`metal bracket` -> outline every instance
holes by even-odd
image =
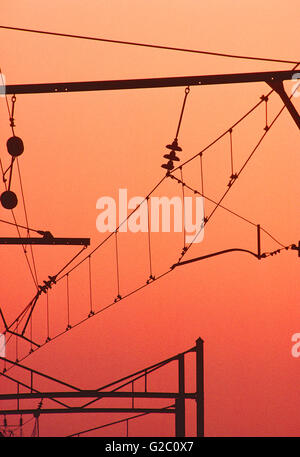
[[[5,237],[0,237],[0,244],[11,245],[79,245],[90,246],[90,238],[58,238],[51,236],[45,236],[41,238],[37,237],[28,238],[30,237],[23,238]]]
[[[266,81],[271,88],[278,94],[284,103],[289,112],[299,129],[300,129],[300,115],[291,101],[290,97],[287,94],[285,90],[283,85],[283,81],[279,79],[271,79],[273,80]]]

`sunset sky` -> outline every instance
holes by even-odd
[[[84,389],[94,389],[192,347],[199,336],[205,341],[205,436],[299,436],[300,378],[300,359],[291,356],[292,335],[300,332],[299,285],[299,259],[297,251],[283,250],[280,254],[260,260],[241,252],[229,253],[177,268],[165,276],[58,337],[27,357],[29,345],[18,341],[18,358],[27,366]],[[165,146],[173,141],[184,96],[184,87],[49,94],[17,95],[15,107],[15,134],[23,139],[25,150],[19,161],[28,218],[29,227],[50,232],[56,237],[89,237],[92,243],[69,267],[89,255],[109,234],[96,230],[97,200],[104,196],[118,198],[119,189],[127,189],[128,198],[147,195],[164,176]],[[299,5],[297,1],[220,0],[208,2],[152,0],[24,1],[17,0],[2,4],[0,25],[230,54],[299,61]],[[28,33],[0,29],[0,67],[8,84],[127,79],[291,70],[294,64],[237,59]],[[241,248],[256,252],[256,224],[260,224],[275,240],[262,231],[262,253],[299,242],[299,143],[299,130],[285,108],[221,204],[253,223],[248,223],[221,208],[217,209],[205,228],[203,242],[192,245],[184,260],[226,249]],[[190,87],[178,140],[181,163],[192,157],[227,130],[271,90],[266,82]],[[21,246],[1,246],[0,302],[7,322],[11,323],[35,295],[36,289]],[[118,235],[119,291],[121,297],[145,284],[149,276],[148,238],[146,233],[127,233]],[[92,279],[92,306],[95,312],[112,303],[117,295],[115,240],[113,236],[91,256]],[[229,134],[203,153],[204,194],[217,202],[226,189],[231,173]],[[232,131],[234,171],[238,172],[265,131],[265,102]],[[43,415],[40,420],[40,436],[65,436],[124,417],[120,415]],[[89,258],[69,274],[70,326],[88,317],[90,309]],[[178,260],[183,246],[183,233],[151,233],[153,275],[159,276]],[[59,271],[81,248],[72,246],[35,246],[33,250],[39,284]],[[48,294],[51,338],[63,332],[67,325],[67,285],[64,277]],[[174,423],[169,414],[138,419],[130,423],[130,436],[174,436]],[[47,300],[43,293],[33,314],[32,337],[41,344],[47,337],[46,312]],[[11,162],[5,144],[11,133],[6,102],[4,96],[0,100],[1,137],[0,155],[5,170]],[[201,191],[200,158],[183,167],[183,180],[194,189]],[[182,187],[169,177],[154,191],[153,196],[182,196]],[[153,378],[153,390],[173,390],[175,372],[170,369]],[[17,168],[13,169],[12,188],[20,200],[14,214],[19,224],[26,225]],[[274,92],[268,100],[268,121],[269,125],[284,105]],[[125,426],[121,424],[86,436],[124,436]],[[194,408],[188,404],[187,435],[195,435]],[[17,236],[16,227],[0,223],[0,237]],[[16,392],[15,385],[0,377],[0,392]],[[7,347],[7,358],[16,359],[16,339],[12,338]],[[194,368],[191,362],[187,366],[188,387],[193,390]],[[13,222],[12,213],[0,206],[0,220]],[[21,370],[14,368],[9,372],[20,380],[28,380]],[[285,88],[289,97],[296,82],[285,81]],[[207,215],[215,206],[206,199],[204,206]],[[300,96],[291,98],[296,108],[300,110]],[[0,408],[14,408],[16,403],[6,402]],[[7,422],[16,424],[19,416],[10,416]],[[52,390],[54,386],[40,385],[37,389]],[[37,407],[38,400],[23,404]],[[31,433],[32,422],[24,432]],[[28,258],[33,265],[29,247]],[[1,193],[5,190],[1,179]]]

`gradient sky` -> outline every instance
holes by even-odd
[[[178,268],[162,279],[58,338],[24,360],[24,364],[82,388],[95,388],[192,347],[199,336],[205,341],[205,430],[207,436],[299,436],[299,360],[291,355],[292,335],[300,331],[299,292],[299,259],[295,251],[284,251],[279,255],[259,261],[247,254],[233,253]],[[19,159],[30,227],[51,231],[55,236],[90,237],[92,249],[106,237],[96,230],[96,201],[103,196],[117,197],[119,188],[127,188],[129,196],[145,196],[163,176],[161,165],[166,143],[173,141],[184,94],[184,87],[62,94],[18,95],[15,110],[16,134],[24,140],[25,152]],[[299,21],[296,1],[221,0],[208,2],[152,0],[75,1],[55,0],[49,3],[17,0],[2,7],[0,25],[4,25],[203,50],[298,61]],[[1,69],[9,84],[159,77],[248,72],[292,69],[290,64],[241,60],[24,33],[0,29]],[[285,246],[299,241],[299,131],[286,109],[272,128],[223,202],[227,207],[265,228]],[[179,138],[182,160],[187,160],[231,126],[270,90],[264,82],[221,86],[191,87]],[[34,295],[35,289],[20,246],[1,247],[0,302],[8,322],[12,321]],[[203,242],[191,247],[188,258],[234,247],[256,250],[256,228],[219,208],[207,226]],[[119,237],[121,295],[144,283],[148,277],[147,236],[127,233]],[[110,303],[117,294],[113,237],[92,259],[94,305],[97,310]],[[204,154],[205,190],[210,199],[218,199],[226,188],[231,173],[229,140],[228,136]],[[265,130],[265,113],[263,104],[233,132],[235,168],[239,169]],[[111,415],[107,417],[41,417],[40,435],[67,435],[120,417]],[[177,260],[182,247],[182,236],[171,234],[153,234],[153,271],[157,277]],[[72,247],[43,247],[34,248],[39,283],[59,270],[79,249]],[[70,278],[71,324],[88,315],[88,270],[86,261]],[[49,295],[52,336],[66,328],[66,284],[62,280]],[[131,436],[173,435],[173,419],[163,416],[137,420],[130,427]],[[1,134],[0,155],[5,167],[10,165],[5,143],[11,135],[6,104],[4,97],[0,101]],[[33,317],[33,335],[44,342],[46,301],[43,297]],[[184,180],[201,190],[199,162],[193,163],[184,171]],[[165,371],[153,381],[153,389],[173,389],[172,371]],[[168,181],[155,192],[156,196],[182,195],[180,186]],[[283,105],[278,96],[273,93],[268,104],[269,119],[273,119]],[[20,199],[15,215],[19,223],[25,223],[15,168],[13,186]],[[278,249],[279,245],[264,234],[262,238],[262,251]],[[102,435],[123,436],[125,429],[123,425],[102,431]],[[1,223],[1,236],[16,236],[15,228]],[[195,432],[192,407],[189,411],[188,435]],[[0,207],[0,219],[12,221],[10,212]],[[15,387],[1,379],[2,391],[14,391]],[[8,347],[8,358],[15,358],[15,349]],[[293,83],[284,83],[290,95]],[[20,344],[21,355],[29,348]],[[292,100],[300,110],[299,97]],[[189,384],[195,374],[191,366]],[[206,203],[207,212],[214,207]]]

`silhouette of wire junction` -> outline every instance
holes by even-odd
[[[8,342],[12,337],[26,341],[31,345],[29,352],[20,358],[16,349],[16,361],[24,360],[33,352],[95,316],[101,313],[167,275],[173,270],[175,265],[187,264],[181,260],[194,243],[184,244],[177,264],[171,264],[167,270],[155,275],[153,268],[151,254],[151,243],[150,236],[148,236],[149,259],[149,275],[145,282],[135,288],[123,293],[120,289],[119,277],[120,275],[118,257],[118,234],[121,226],[133,216],[140,208],[142,204],[147,204],[151,195],[167,180],[172,179],[182,186],[183,196],[185,189],[191,190],[196,194],[200,195],[215,205],[211,213],[204,220],[204,226],[210,221],[216,210],[220,208],[239,218],[252,226],[257,227],[257,224],[223,205],[223,201],[234,185],[239,176],[244,170],[258,148],[285,108],[283,107],[269,124],[267,118],[264,132],[237,174],[232,171],[229,182],[223,196],[217,201],[213,200],[204,193],[202,155],[226,135],[230,136],[231,154],[233,159],[232,142],[232,131],[262,104],[266,103],[273,91],[272,89],[266,96],[261,97],[259,101],[237,121],[206,147],[176,168],[167,171],[166,175],[161,178],[140,204],[129,214],[123,222],[100,243],[74,265],[73,261],[83,252],[84,248],[54,275],[49,276],[48,280],[44,281],[43,285],[38,285],[37,292],[29,303],[11,324],[7,324],[2,310],[0,310],[1,317],[5,328],[4,333],[8,335]],[[115,251],[113,255],[116,261],[116,279],[117,285],[115,297],[111,302],[97,308],[93,302],[92,281],[92,257],[114,237],[115,239]],[[88,267],[89,299],[89,310],[86,317],[74,323],[70,322],[70,307],[69,280],[71,275],[84,262]],[[50,322],[48,296],[50,289],[64,279],[66,286],[67,323],[65,330],[52,334],[50,330]],[[32,321],[33,312],[36,308],[39,299],[44,293],[47,298],[47,312],[46,323],[47,333],[43,341],[36,342],[32,330],[28,324]],[[199,160],[201,169],[201,180],[200,184],[201,190],[193,189],[183,178],[183,170],[187,164],[194,160]],[[299,251],[299,247],[294,244],[284,244],[280,242],[261,225],[261,230],[281,247],[269,253],[254,254],[257,258],[262,259],[279,253],[283,250],[293,249]],[[234,248],[206,256],[205,258],[235,250]],[[179,124],[180,128],[183,112],[182,108]],[[181,178],[177,177],[175,173],[180,171]],[[177,139],[179,128],[177,128],[175,139]],[[248,249],[242,251],[252,254]],[[28,328],[30,333],[28,336]]]

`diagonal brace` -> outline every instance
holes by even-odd
[[[267,80],[268,85],[278,94],[284,103],[289,112],[299,129],[300,129],[300,115],[291,101],[291,99],[287,94],[284,88],[283,81],[278,79]]]

